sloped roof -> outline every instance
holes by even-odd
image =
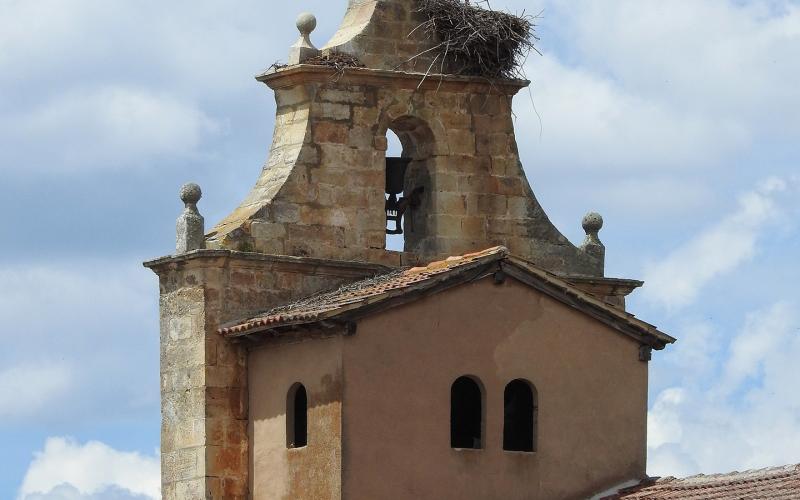
[[[220,333],[227,336],[236,336],[260,329],[313,322],[356,308],[409,291],[412,286],[422,283],[433,284],[436,278],[451,273],[479,267],[483,264],[490,263],[507,256],[507,250],[503,247],[495,247],[486,250],[457,257],[451,257],[444,261],[434,262],[425,267],[417,267],[393,272],[345,285],[335,291],[319,294],[279,307],[235,325],[220,329]]]
[[[228,337],[248,336],[263,331],[338,319],[347,320],[362,316],[444,290],[453,286],[487,276],[500,271],[566,304],[582,311],[643,343],[659,349],[676,340],[655,327],[579,289],[558,277],[510,255],[505,247],[495,247],[479,252],[453,257],[427,265],[398,271],[346,285],[335,291],[315,295],[274,309],[220,329],[219,333]]]
[[[723,474],[698,475],[680,479],[668,477],[647,481],[640,485],[623,490],[616,495],[609,496],[607,500],[627,499],[656,500],[678,499],[685,500],[700,500],[715,499],[719,500],[760,499],[800,499],[800,464]]]

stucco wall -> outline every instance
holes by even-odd
[[[249,417],[250,462],[250,490],[253,499],[324,500],[341,498],[341,429],[342,375],[341,356],[342,336],[276,346],[264,347],[252,350],[249,355],[250,412]],[[296,381],[302,383],[306,388],[308,400],[308,445],[302,448],[288,449],[286,445],[286,416],[287,392]]]
[[[548,499],[584,498],[622,481],[645,476],[647,364],[638,360],[638,343],[575,311],[508,278],[504,285],[494,285],[490,278],[360,321],[356,335],[344,339],[343,357],[346,397],[343,409],[344,461],[343,492],[346,499],[495,499]],[[520,377],[535,383],[539,397],[538,451],[532,454],[502,451],[503,393],[505,383]],[[484,449],[459,451],[449,448],[450,386],[457,377],[467,374],[480,378],[486,392]]]
[[[230,342],[216,332],[220,325],[262,311],[266,308],[380,272],[380,268],[363,264],[207,250],[201,250],[184,256],[164,258],[145,264],[158,274],[161,297],[161,378],[162,422],[161,429],[162,495],[164,499],[204,498],[232,500],[250,498],[248,488],[248,447],[247,354],[242,344]]]

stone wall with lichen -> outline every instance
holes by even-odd
[[[512,97],[526,82],[489,83],[472,77],[434,77],[356,68],[341,72],[313,66],[298,66],[264,76],[262,80],[275,89],[277,108],[276,128],[269,159],[255,187],[241,206],[212,230],[207,239],[211,247],[313,257],[377,262],[392,265],[411,264],[504,244],[513,253],[558,274],[602,275],[602,261],[572,245],[551,223],[534,196],[520,163],[512,117]],[[423,203],[406,217],[406,246],[404,255],[386,251],[384,200],[386,133],[391,128],[404,145],[404,155],[414,159],[407,175],[407,188],[424,187]]]
[[[369,68],[425,73],[429,71],[433,73],[446,72],[446,67],[441,64],[441,59],[433,48],[440,42],[430,38],[420,26],[428,20],[427,16],[419,12],[415,0],[350,0],[345,16],[338,30],[322,49],[325,52],[342,52],[355,56]]]
[[[553,272],[566,275],[603,276],[602,256],[575,247],[552,225],[536,199],[521,167],[512,120],[511,98],[528,82],[438,75],[431,47],[437,42],[414,30],[423,20],[414,10],[415,0],[350,0],[343,25],[323,51],[342,51],[357,57],[367,67],[337,69],[299,64],[258,77],[275,91],[277,110],[274,135],[268,159],[252,191],[240,205],[204,237],[208,248],[147,263],[159,276],[161,301],[162,485],[164,499],[205,498],[245,499],[249,496],[248,398],[247,347],[217,335],[219,326],[286,302],[378,272],[378,264],[393,267],[415,264],[498,245]],[[403,145],[403,155],[413,159],[405,180],[406,191],[424,187],[420,202],[405,218],[405,252],[386,251],[385,162],[388,129],[396,132]]]
[[[159,276],[160,286],[162,434],[161,443],[162,469],[162,497],[167,500],[181,500],[189,498],[248,499],[248,417],[247,350],[245,346],[225,339],[216,332],[221,325],[310,294],[380,272],[381,268],[369,265],[326,263],[310,259],[273,258],[202,250],[189,257],[166,258],[148,264]]]

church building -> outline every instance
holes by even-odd
[[[625,298],[643,282],[604,276],[603,218],[591,212],[581,221],[587,237],[580,245],[571,244],[552,224],[535,197],[518,156],[511,100],[529,81],[477,74],[442,52],[442,33],[430,28],[432,19],[422,0],[349,0],[341,27],[324,47],[316,49],[310,38],[317,21],[308,13],[298,18],[299,39],[289,50],[288,63],[256,77],[276,95],[277,115],[268,159],[252,190],[233,212],[206,232],[197,207],[201,188],[189,183],[180,190],[185,209],[178,220],[176,253],[144,264],[159,276],[160,296],[162,431],[162,494],[165,499],[289,499],[293,500],[458,499],[585,499],[646,479],[646,430],[649,360],[675,339],[626,312]],[[387,157],[389,131],[403,143],[400,157]],[[403,237],[403,251],[387,250],[387,234]],[[463,4],[464,15],[485,15],[481,8]]]

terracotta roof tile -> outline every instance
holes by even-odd
[[[250,331],[268,328],[274,325],[286,325],[296,323],[305,323],[321,317],[325,313],[338,310],[357,304],[361,304],[384,297],[395,291],[399,291],[413,285],[430,279],[438,275],[484,261],[498,260],[508,255],[506,247],[498,246],[481,251],[430,263],[424,267],[416,267],[387,274],[349,284],[334,291],[315,295],[274,309],[236,325],[220,329],[219,333],[228,336],[235,336],[245,334]]]
[[[714,499],[719,500],[760,499],[800,499],[800,464],[792,465],[724,474],[698,475],[680,479],[668,477],[648,481],[634,487],[623,490],[616,495],[606,497],[610,500],[615,499],[669,500],[675,499],[688,500]]]
[[[231,337],[243,336],[275,328],[318,322],[343,316],[369,306],[381,304],[410,292],[429,290],[444,282],[472,279],[472,271],[486,272],[486,266],[495,263],[505,272],[564,302],[586,311],[596,318],[645,343],[662,346],[675,340],[652,326],[580,289],[558,277],[536,267],[530,263],[511,256],[505,247],[495,247],[484,250],[433,262],[424,267],[401,270],[352,283],[333,291],[315,295],[268,311],[252,318],[219,329],[220,334]]]

